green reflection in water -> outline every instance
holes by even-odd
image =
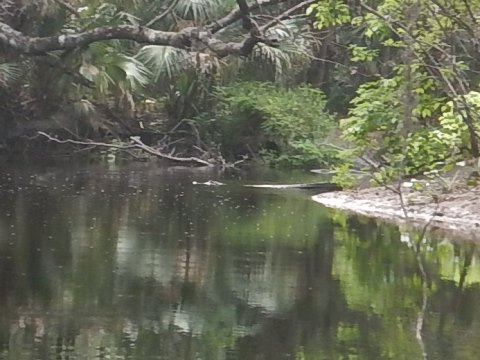
[[[194,187],[191,182],[219,178],[214,173],[182,168],[168,169],[138,164],[108,169],[95,165],[76,166],[69,165],[40,167],[3,164],[0,182],[0,359],[103,359],[422,359],[422,345],[429,359],[477,359],[480,353],[479,294],[480,268],[476,246],[468,243],[454,243],[428,237],[420,247],[418,258],[411,241],[415,236],[368,220],[329,211],[309,200],[309,194],[299,191],[254,189],[241,187],[242,181],[301,181],[298,175],[264,174],[225,177],[226,187]],[[419,318],[423,320],[420,342],[416,335]],[[428,276],[423,276],[419,266],[419,258]],[[425,299],[426,313],[419,317]]]

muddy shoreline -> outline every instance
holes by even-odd
[[[345,191],[325,193],[313,196],[313,200],[325,206],[355,214],[376,218],[397,225],[405,225],[417,228],[422,228],[429,223],[429,230],[444,235],[467,239],[480,241],[480,186],[467,188],[437,197],[433,198],[423,193],[406,192],[403,199],[407,199],[404,205],[408,213],[408,218],[405,217],[405,213],[402,207],[399,195],[386,188],[372,188],[360,190]]]

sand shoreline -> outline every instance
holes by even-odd
[[[480,241],[480,187],[476,187],[457,191],[443,196],[438,199],[438,203],[434,202],[432,198],[420,194],[404,195],[409,201],[405,206],[408,212],[408,217],[406,221],[400,200],[399,195],[386,188],[372,188],[368,189],[325,193],[313,196],[313,200],[327,207],[365,216],[372,217],[399,225],[407,225],[422,228],[428,223],[431,230],[462,238]]]

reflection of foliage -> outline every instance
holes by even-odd
[[[273,200],[268,196],[265,200],[255,204],[255,209],[247,209],[241,206],[236,210],[222,214],[229,223],[228,229],[219,229],[223,237],[227,238],[234,244],[245,248],[260,247],[279,245],[302,249],[312,247],[316,241],[323,224],[318,215],[326,211],[320,208],[318,211],[312,211],[312,206],[307,201],[291,196],[282,197],[282,203]],[[299,218],[293,215],[296,214],[304,214]],[[275,191],[271,196],[275,197]],[[276,194],[279,195],[278,190]]]
[[[0,193],[0,261],[0,278],[6,286],[0,296],[6,310],[0,320],[0,345],[15,359],[29,359],[34,351],[61,352],[66,356],[113,357],[138,360],[156,356],[168,359],[215,359],[225,357],[250,359],[252,353],[267,358],[282,358],[289,352],[293,358],[305,360],[336,359],[417,359],[419,354],[414,328],[422,297],[421,277],[406,234],[362,218],[350,217],[338,212],[329,220],[329,212],[298,192],[258,190],[230,185],[216,188],[191,186],[189,171],[171,177],[150,167],[141,167],[132,172],[119,173],[115,168],[106,175],[61,173],[0,175],[0,183],[6,192]],[[429,278],[428,305],[423,332],[428,351],[436,359],[474,359],[480,324],[478,304],[480,297],[478,255],[475,245],[438,242],[427,238],[420,248]],[[22,187],[22,192],[10,192],[15,186]],[[4,179],[14,177],[15,184]]]
[[[378,228],[368,223],[355,223],[356,232],[350,230],[354,224],[354,219],[340,216],[337,212],[336,221],[339,226],[336,232],[336,238],[341,240],[341,246],[337,247],[334,265],[334,274],[342,282],[342,288],[350,308],[363,313],[367,313],[380,321],[369,331],[371,339],[379,345],[380,358],[411,359],[421,357],[414,331],[415,319],[421,307],[422,293],[422,279],[409,238],[411,234],[401,234],[405,241],[401,243],[397,232],[392,233],[387,227],[379,235]],[[427,237],[420,249],[422,256],[428,267],[428,276],[431,282],[428,295],[435,311],[442,312],[436,305],[437,298],[445,290],[445,286],[452,280],[456,281],[460,290],[471,282],[478,282],[480,270],[473,255],[475,247],[463,247],[446,242],[435,242]],[[428,321],[425,329],[427,342],[431,333],[437,331]],[[438,313],[430,311],[427,315],[432,323],[439,322]],[[366,239],[364,231],[368,231],[369,235]],[[352,325],[362,327],[362,323]],[[449,332],[454,330],[450,327]]]

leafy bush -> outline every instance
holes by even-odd
[[[327,166],[335,161],[335,152],[322,144],[334,126],[333,118],[325,109],[325,97],[321,91],[306,86],[292,89],[286,89],[268,83],[248,82],[242,82],[229,86],[218,88],[216,92],[217,104],[215,111],[215,120],[210,122],[210,131],[215,133],[215,141],[221,144],[222,150],[227,156],[234,157],[239,154],[252,153],[258,154],[271,165],[300,167],[298,166],[317,165]]]
[[[434,84],[422,80],[420,76],[415,88],[417,92],[417,99],[410,124],[404,125],[404,111],[405,107],[403,103],[404,93],[401,82],[395,78],[389,79],[382,79],[362,85],[357,92],[357,97],[350,102],[352,106],[348,118],[340,122],[344,137],[358,148],[370,154],[375,160],[386,163],[389,167],[395,167],[401,164],[406,175],[431,170],[437,167],[439,163],[447,164],[456,162],[464,149],[468,149],[469,141],[468,127],[464,124],[461,112],[466,110],[458,110],[460,98],[447,102],[444,98],[431,96]],[[471,92],[462,100],[472,113],[476,114],[480,106],[480,94]],[[453,106],[456,101],[457,107]]]

